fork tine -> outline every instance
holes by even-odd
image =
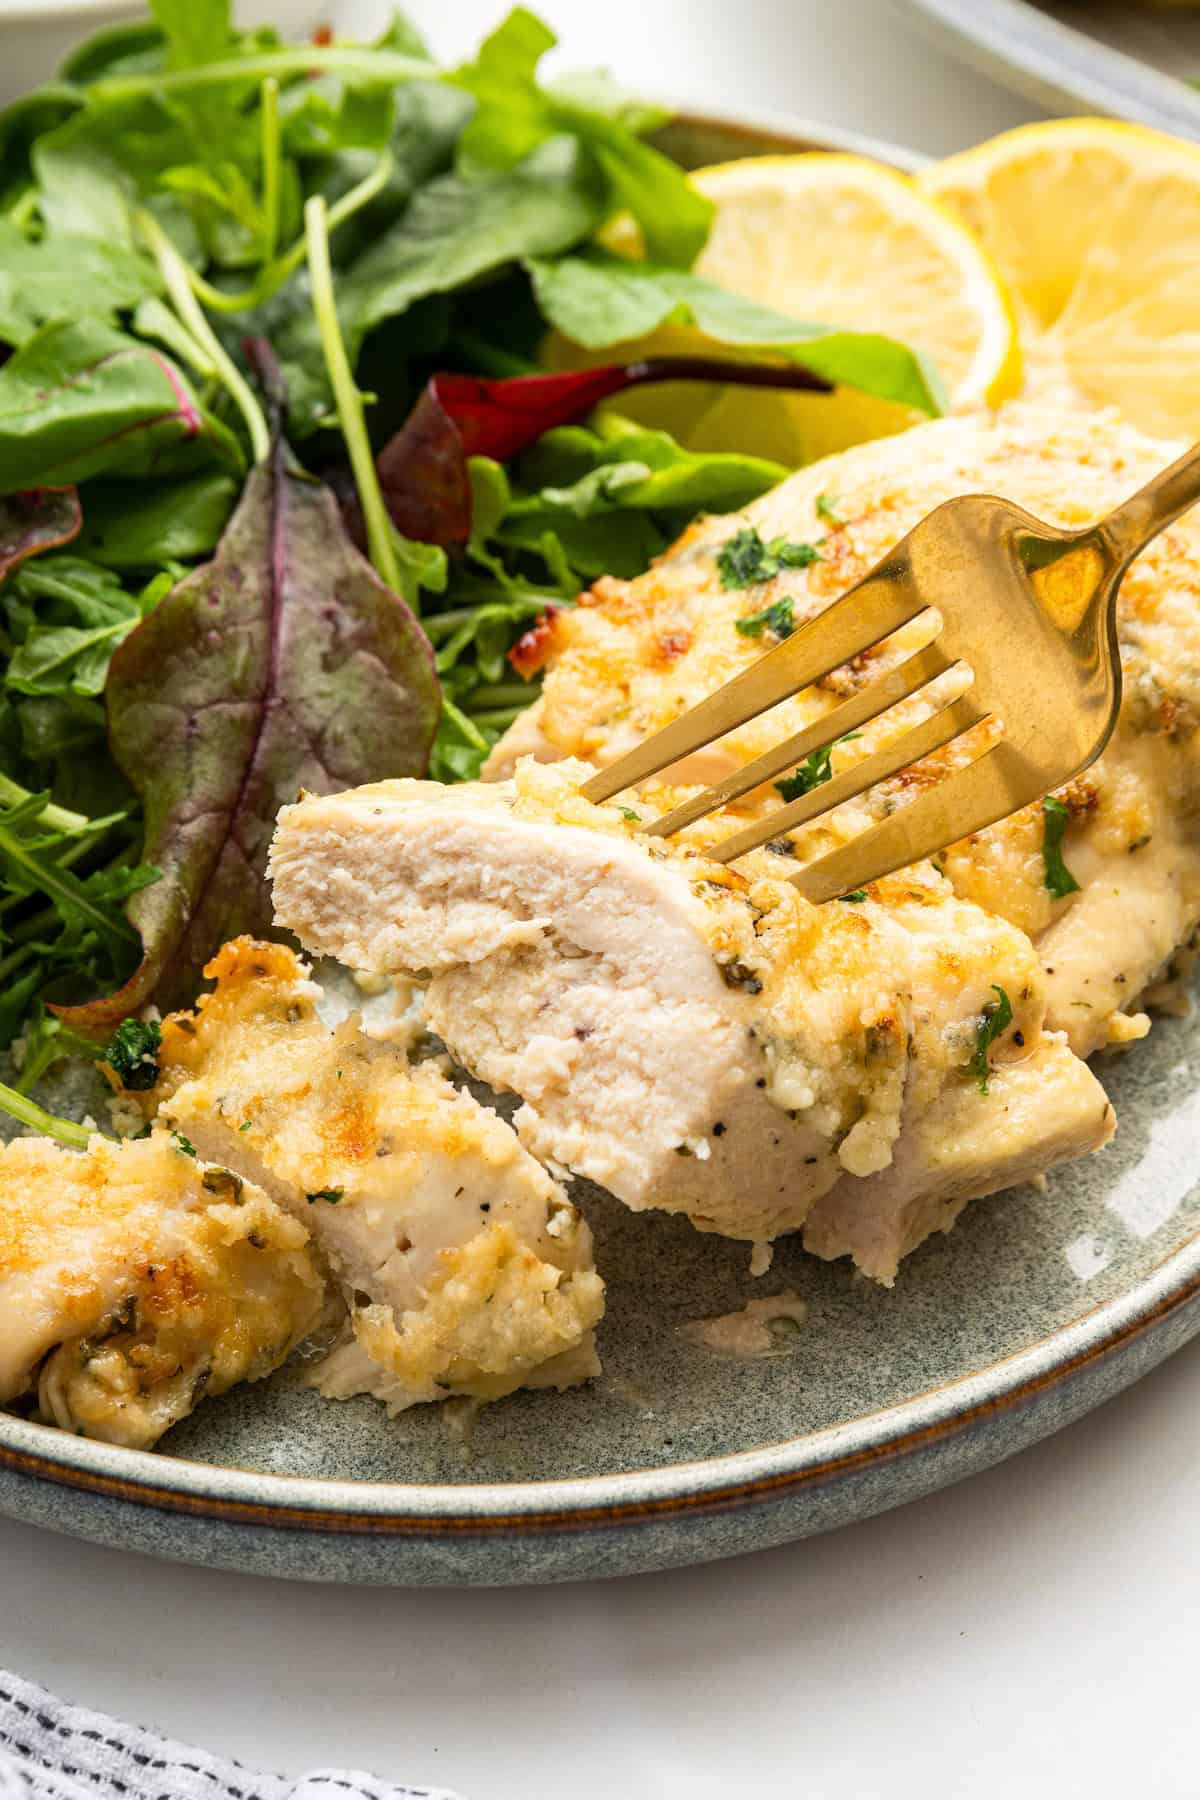
[[[820,719],[646,827],[651,835],[669,836],[803,760],[811,752],[846,736],[950,669],[955,664],[934,645],[929,645]]]
[[[856,796],[956,738],[988,716],[966,695],[947,705],[875,753],[706,851],[707,855],[723,864],[734,860],[784,831],[794,829]]]
[[[1010,744],[1002,740],[990,746],[970,766],[953,772],[939,787],[927,791],[848,844],[819,858],[792,878],[805,897],[817,905],[855,891],[886,874],[908,866],[1014,812],[1040,796],[1044,788],[1037,774]]]
[[[587,799],[599,803],[638,783],[762,713],[902,627],[928,608],[910,583],[903,543],[853,588],[745,671],[606,769],[593,776],[581,789]]]

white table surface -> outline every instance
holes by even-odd
[[[351,1761],[398,1779],[446,1783],[471,1800],[699,1800],[761,1796],[1006,1800],[1198,1795],[1195,1606],[1200,1581],[1194,1474],[1200,1466],[1200,1342],[1120,1399],[1039,1449],[943,1494],[837,1535],[694,1571],[537,1591],[395,1592],[310,1587],[153,1564],[0,1521],[0,1660],[77,1700],[127,1715],[249,1761],[293,1769]],[[574,61],[615,63],[631,83],[717,104],[789,110],[942,153],[1031,116],[1022,103],[929,51],[882,0],[544,0]],[[477,0],[418,0],[411,9],[447,53],[466,46],[500,8]]]

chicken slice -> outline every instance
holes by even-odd
[[[1099,1146],[1112,1131],[1112,1114],[1100,1086],[1060,1039],[1043,1032],[1044,980],[1027,937],[956,896],[938,874],[880,882],[863,903],[813,908],[780,873],[780,857],[761,850],[730,871],[692,844],[647,839],[626,807],[590,805],[577,790],[589,769],[575,762],[546,767],[527,760],[509,783],[446,788],[427,782],[386,782],[328,798],[308,797],[281,812],[271,858],[277,916],[312,948],[376,973],[403,972],[428,981],[427,1019],[469,1071],[524,1100],[514,1124],[533,1153],[600,1182],[630,1206],[685,1212],[698,1227],[760,1242],[819,1219],[807,1241],[823,1255],[850,1254],[866,1272],[890,1282],[901,1257],[932,1230],[950,1223],[962,1202]],[[1012,1024],[993,1047],[986,1093],[977,1072],[980,1035],[1001,988],[1012,1005]]]
[[[796,473],[742,514],[698,521],[654,568],[633,582],[600,579],[575,610],[557,610],[513,653],[523,672],[546,669],[542,697],[513,726],[490,760],[487,773],[500,778],[525,754],[608,763],[748,665],[776,640],[762,615],[747,635],[737,623],[782,607],[795,626],[817,615],[856,581],[925,514],[953,495],[999,492],[1056,525],[1081,526],[1099,518],[1179,454],[1183,445],[1152,440],[1116,418],[1019,403],[993,414],[947,419],[859,446]],[[1080,1055],[1136,1034],[1127,1013],[1196,930],[1200,909],[1200,513],[1183,517],[1136,559],[1121,588],[1118,623],[1126,696],[1118,729],[1100,762],[1061,794],[1072,812],[1062,849],[1079,889],[1057,898],[1046,885],[1044,812],[1038,804],[950,849],[942,865],[956,892],[1017,925],[1035,941],[1046,970],[1048,1019]],[[826,713],[923,642],[927,627],[920,621],[676,769],[673,781],[709,782]],[[762,536],[815,544],[820,559],[749,588],[725,587],[718,558],[728,539],[749,527]],[[786,840],[802,861],[833,847],[903,800],[913,781],[909,774],[877,790],[872,803],[851,805]],[[930,709],[916,698],[834,751],[834,768],[847,768]],[[726,829],[779,800],[769,785],[726,816]],[[919,780],[959,754],[952,750],[927,762]]]
[[[221,1394],[240,1381],[258,1380],[274,1371],[319,1321],[325,1283],[303,1226],[284,1212],[258,1187],[221,1167],[206,1166],[166,1132],[141,1141],[113,1142],[97,1136],[84,1153],[63,1150],[43,1139],[17,1139],[0,1149],[0,1405],[29,1400],[37,1418],[78,1434],[134,1448],[149,1448],[205,1396]]]
[[[392,1048],[365,1037],[354,1017],[331,1032],[317,1014],[319,991],[290,949],[242,937],[224,946],[207,970],[217,989],[164,1023],[158,1086],[144,1099],[160,1118],[250,1178],[309,1226],[334,1271],[350,1309],[352,1335],[321,1367],[317,1384],[331,1398],[369,1392],[395,1410],[457,1394],[492,1400],[523,1385],[570,1386],[599,1372],[592,1334],[603,1310],[603,1286],[593,1267],[590,1232],[561,1190],[497,1115],[454,1088],[432,1064],[410,1068]]]

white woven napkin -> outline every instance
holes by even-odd
[[[35,1684],[0,1669],[0,1800],[456,1800],[448,1790],[398,1785],[352,1770],[319,1769],[294,1777],[253,1770],[95,1712],[65,1704]]]

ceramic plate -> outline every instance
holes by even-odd
[[[181,1560],[292,1577],[398,1584],[535,1582],[683,1565],[772,1544],[866,1517],[985,1468],[1064,1425],[1133,1381],[1200,1329],[1200,1192],[1193,1149],[1200,1131],[1200,1024],[1164,1018],[1145,1045],[1103,1071],[1121,1122],[1117,1140],[1099,1156],[1052,1176],[1045,1193],[1026,1188],[972,1204],[955,1233],[922,1246],[890,1293],[781,1241],[770,1273],[752,1283],[746,1246],[695,1233],[684,1221],[633,1215],[587,1183],[574,1188],[594,1228],[610,1302],[601,1337],[605,1376],[585,1391],[520,1394],[481,1412],[468,1439],[456,1437],[439,1409],[416,1409],[391,1423],[372,1401],[328,1404],[303,1387],[303,1367],[204,1405],[151,1455],[112,1449],[0,1414],[0,1511],[91,1539]],[[693,1343],[683,1327],[791,1288],[809,1304],[806,1324],[771,1361],[729,1361]],[[746,124],[681,118],[667,140],[685,163],[782,148],[847,147],[846,138],[771,121]]]
[[[1036,6],[1027,0],[897,0],[909,14],[924,23],[939,40],[956,49],[983,72],[1056,111],[1108,114],[1141,122],[1188,137],[1200,138],[1200,93],[1190,83],[1200,76],[1200,12],[1138,5],[1131,0],[1063,0]]]

